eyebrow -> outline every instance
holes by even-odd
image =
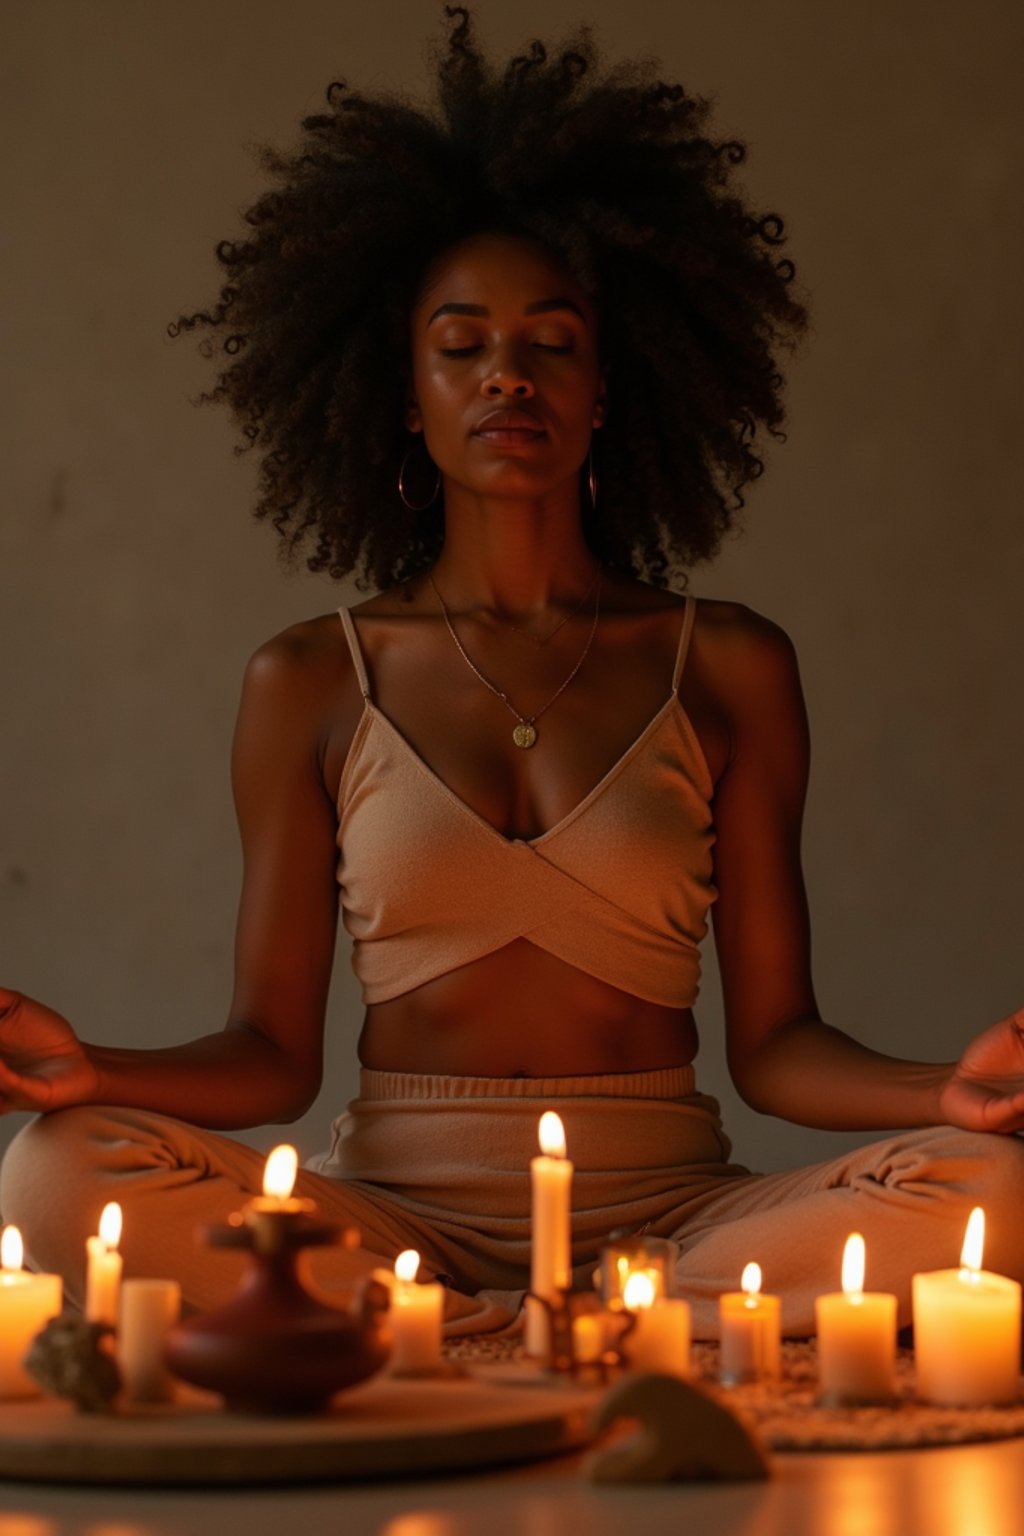
[[[524,312],[528,316],[560,310],[570,310],[586,323],[586,317],[578,304],[565,296],[536,301],[526,306]],[[442,305],[432,314],[427,322],[428,326],[443,315],[457,315],[477,317],[487,317],[491,312],[484,306],[466,303],[449,302]]]

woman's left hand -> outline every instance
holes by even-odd
[[[940,1095],[939,1106],[945,1122],[969,1130],[1007,1133],[1024,1130],[1024,1008],[988,1028],[970,1043],[953,1069]]]

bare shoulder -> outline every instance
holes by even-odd
[[[329,613],[293,624],[261,644],[251,656],[246,669],[246,681],[265,691],[316,691],[325,686],[338,687],[347,677],[355,679],[355,671],[338,615]]]
[[[246,668],[242,693],[242,715],[265,720],[270,728],[290,731],[298,738],[318,740],[321,754],[329,753],[330,745],[343,752],[358,722],[364,704],[355,668],[337,613],[328,613],[291,625],[262,644],[251,657]]]
[[[768,715],[798,721],[804,711],[796,650],[787,632],[772,620],[741,603],[707,599],[699,599],[688,667],[734,732],[740,724]]]
[[[692,645],[708,663],[731,670],[735,668],[793,668],[796,664],[796,652],[790,637],[780,625],[742,603],[700,597],[697,606]]]

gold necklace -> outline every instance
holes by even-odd
[[[593,593],[600,575],[600,570],[595,575],[594,579],[581,598],[546,635],[542,636],[535,635],[510,622],[504,620],[503,627],[507,628],[526,639],[538,648],[546,646],[561,630],[571,619],[578,615]]]
[[[538,735],[536,723],[539,719],[561,695],[578,673],[591,647],[596,631],[600,610],[600,572],[596,581],[596,596],[593,620],[587,640],[582,652],[569,674],[545,704],[530,717],[523,716],[515,707],[505,693],[483,674],[468,655],[455,630],[448,608],[429,571],[428,579],[440,605],[447,629],[458,651],[470,669],[492,694],[503,702],[518,721],[512,735],[513,743],[522,750],[530,749],[536,742]]]

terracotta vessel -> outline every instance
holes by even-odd
[[[249,1261],[235,1295],[219,1309],[190,1318],[169,1332],[164,1351],[167,1366],[186,1382],[223,1395],[230,1410],[254,1413],[312,1413],[324,1410],[336,1392],[365,1380],[385,1364],[391,1348],[387,1322],[388,1292],[372,1280],[355,1293],[350,1310],[318,1298],[309,1291],[303,1272],[304,1248],[336,1241],[338,1228],[313,1222],[304,1212],[260,1212],[255,1222],[240,1216],[230,1225],[206,1228],[204,1237],[211,1246],[248,1248]]]

